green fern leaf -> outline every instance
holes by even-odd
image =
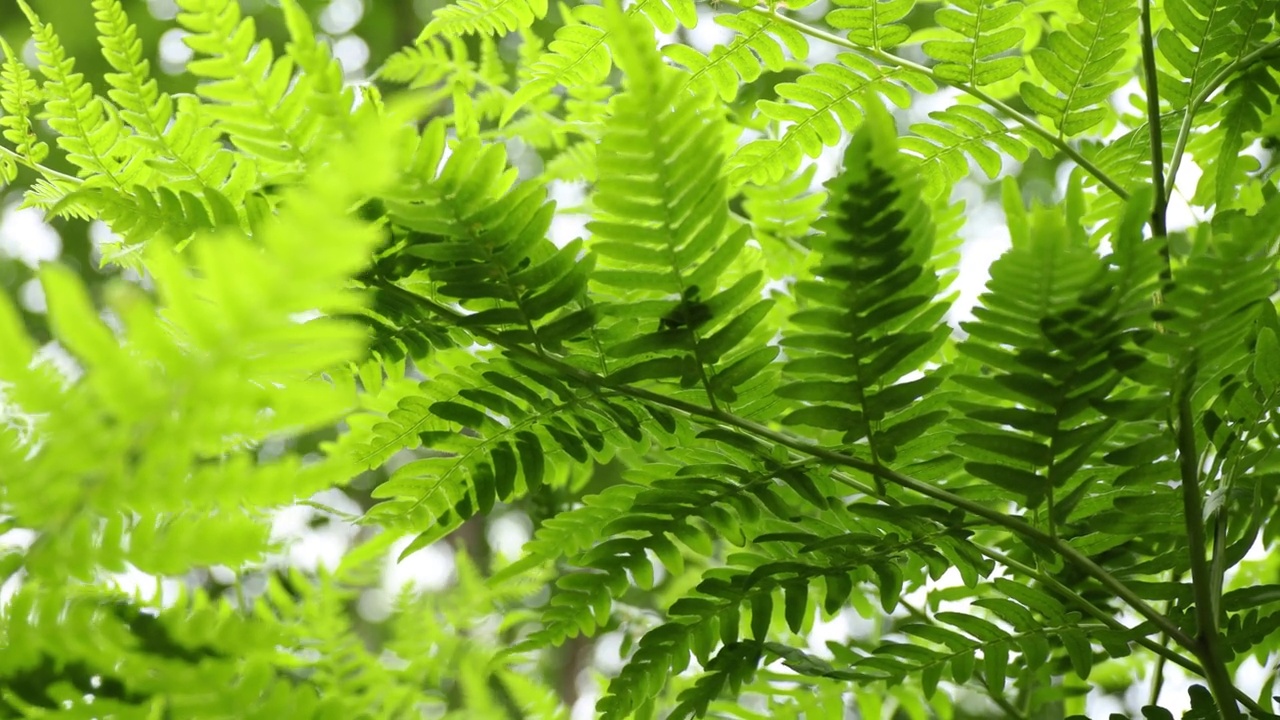
[[[1170,0],[1166,7],[1166,14],[1170,21],[1170,26],[1161,30],[1156,39],[1161,56],[1181,75],[1177,77],[1161,71],[1159,84],[1162,96],[1176,109],[1181,109],[1202,89],[1227,60],[1227,55],[1235,53],[1241,40],[1238,28],[1233,22],[1234,17],[1243,7],[1237,0]]]
[[[531,68],[531,78],[516,91],[501,116],[500,124],[504,125],[525,105],[548,94],[558,85],[569,87],[601,84],[612,68],[612,61],[607,44],[608,33],[603,29],[604,11],[599,6],[582,5],[574,8],[566,14],[566,24],[558,28],[545,53]]]
[[[466,34],[499,35],[525,29],[546,15],[548,9],[546,0],[458,0],[434,12],[430,23],[423,29],[416,42],[420,43],[436,35],[457,36]]]
[[[953,185],[969,175],[971,157],[989,179],[995,179],[1003,168],[1005,155],[1021,162],[1026,161],[1032,146],[1047,156],[1052,153],[1041,138],[1008,125],[980,107],[969,105],[956,105],[945,110],[929,113],[934,122],[912,125],[912,134],[901,139],[902,149],[911,156],[918,158],[925,188],[931,197],[944,197]]]
[[[1053,95],[1037,85],[1022,83],[1021,97],[1034,111],[1049,118],[1062,136],[1077,135],[1094,127],[1110,115],[1111,111],[1102,104],[1125,80],[1114,76],[1113,71],[1124,54],[1126,45],[1131,41],[1139,11],[1126,0],[1085,0],[1080,3],[1081,21],[1068,25],[1066,30],[1050,33],[1044,45],[1032,51],[1031,59],[1036,68],[1049,82],[1058,93]]]
[[[912,12],[916,0],[836,0],[834,9],[827,13],[824,21],[833,28],[848,31],[847,36],[853,43],[878,50],[891,50],[906,41],[910,35],[910,30],[902,21]]]
[[[593,5],[579,5],[571,9],[565,8],[566,24],[557,30],[547,52],[532,68],[532,80],[522,85],[514,94],[504,111],[500,123],[504,124],[528,103],[551,92],[557,86],[599,85],[611,70],[613,61],[609,50],[610,36],[604,8]],[[629,17],[645,17],[659,32],[672,33],[679,27],[695,27],[698,17],[694,0],[639,0],[625,10]],[[647,30],[643,33],[646,38],[651,31]]]
[[[1273,73],[1265,68],[1256,68],[1233,79],[1224,90],[1225,101],[1222,107],[1222,120],[1218,126],[1221,132],[1221,144],[1216,158],[1211,162],[1205,162],[1207,175],[1213,179],[1213,193],[1211,201],[1220,211],[1231,207],[1236,200],[1244,171],[1248,169],[1251,159],[1243,155],[1246,139],[1260,134],[1263,129],[1264,118],[1272,116],[1274,104],[1280,96],[1280,84]]]
[[[3,130],[3,137],[14,144],[15,151],[29,162],[40,163],[48,156],[48,146],[38,139],[32,119],[36,108],[42,100],[37,83],[25,65],[4,40],[0,38],[0,49],[3,53],[5,62],[0,72],[0,110],[4,111],[0,118],[0,126]]]
[[[957,39],[933,40],[922,43],[922,51],[939,62],[934,69],[938,76],[948,81],[964,83],[974,87],[988,85],[1010,78],[1023,68],[1023,58],[1004,54],[1019,46],[1026,32],[1015,23],[1023,8],[1022,3],[1012,0],[948,0],[947,4],[935,12],[935,21]]]
[[[1149,285],[1111,277],[1079,227],[1083,198],[1078,184],[1069,190],[1068,218],[1038,209],[1028,219],[1015,185],[1005,181],[1005,205],[1013,232],[1013,247],[991,267],[991,279],[975,313],[977,321],[961,324],[970,337],[958,347],[961,353],[977,360],[985,369],[982,375],[960,375],[959,382],[989,398],[985,403],[976,396],[957,405],[968,418],[956,422],[959,453],[969,461],[965,467],[973,475],[1018,495],[1031,508],[1048,498],[1052,504],[1055,492],[1091,461],[1116,424],[1092,407],[1107,397],[1122,379],[1112,364],[1121,340],[1123,324],[1118,317],[1149,299]],[[1123,244],[1137,243],[1141,216],[1136,202],[1130,207]],[[1060,521],[1068,508],[1057,507],[1052,521]]]
[[[1196,147],[1193,153],[1205,170],[1194,200],[1197,204],[1214,205],[1221,209],[1228,207],[1238,200],[1236,189],[1245,174],[1256,166],[1252,159],[1242,153],[1248,138],[1257,136],[1263,129],[1263,118],[1270,116],[1272,103],[1280,92],[1276,87],[1276,78],[1263,66],[1254,67],[1230,79],[1220,96],[1223,101],[1220,107],[1221,121],[1217,126],[1224,132],[1204,134],[1203,147]],[[1273,31],[1272,17],[1280,5],[1276,0],[1255,0],[1235,16],[1234,21],[1239,30],[1239,44],[1232,60],[1240,62]]]
[[[746,357],[737,350],[765,319],[773,302],[757,299],[761,272],[739,275],[731,286],[721,289],[721,279],[745,246],[745,233],[730,228],[726,184],[720,175],[723,122],[707,110],[708,98],[687,93],[684,75],[664,65],[657,53],[639,43],[641,20],[625,18],[636,30],[614,29],[614,52],[627,75],[627,91],[617,97],[598,150],[599,189],[593,200],[599,211],[588,227],[594,235],[590,248],[601,257],[601,267],[592,275],[595,283],[619,290],[618,303],[602,309],[617,319],[605,328],[605,358],[625,360],[625,366],[611,368],[618,383],[675,377],[687,386],[701,384],[712,399],[736,397],[731,386],[715,382],[715,373]],[[757,301],[742,307],[754,294]]]
[[[253,18],[242,18],[239,4],[234,0],[179,0],[179,21],[190,33],[185,42],[201,56],[190,62],[187,69],[206,81],[197,88],[198,93],[212,102],[202,109],[239,149],[272,168],[284,168],[286,172],[297,172],[309,156],[319,151],[324,125],[313,121],[303,110],[308,107],[314,87],[310,82],[293,85],[294,61],[288,56],[277,58],[269,40],[256,41]],[[291,23],[291,29],[297,31],[298,23]]]
[[[507,166],[505,153],[501,145],[484,145],[474,139],[457,143],[447,161],[442,162],[445,150],[445,123],[436,120],[429,125],[412,151],[410,170],[397,190],[381,198],[391,222],[406,233],[396,252],[400,258],[412,258],[419,273],[413,281],[428,284],[433,294],[453,299],[469,313],[450,321],[463,329],[486,328],[505,340],[552,349],[584,332],[593,323],[594,311],[580,303],[594,262],[593,256],[578,257],[582,244],[576,241],[558,249],[546,237],[555,207],[545,201],[545,188],[533,182],[510,188],[516,172]],[[404,269],[388,267],[389,273],[370,279],[372,285],[385,287],[403,277]]]
[[[817,169],[817,164],[811,164],[799,173],[777,185],[760,186],[748,185],[742,188],[744,198],[743,207],[758,235],[786,240],[798,240],[810,234],[828,198],[826,191],[811,192],[812,181]]]
[[[796,329],[783,335],[788,357],[785,374],[791,381],[777,389],[778,396],[809,403],[782,418],[782,423],[814,426],[841,433],[845,445],[865,440],[874,463],[896,459],[899,449],[918,439],[947,416],[936,403],[921,401],[927,393],[933,399],[942,378],[936,375],[905,383],[900,381],[934,355],[951,334],[943,319],[948,305],[934,301],[939,283],[929,264],[933,248],[933,229],[929,214],[898,153],[891,120],[880,110],[857,135],[845,154],[843,173],[826,185],[833,205],[817,226],[823,234],[813,244],[822,255],[811,275],[823,280],[803,279],[795,287],[801,310],[790,318]]]
[[[112,88],[107,94],[120,109],[121,117],[135,133],[129,138],[135,147],[135,156],[148,159],[150,165],[161,170],[168,181],[178,183],[180,188],[196,191],[221,188],[233,171],[233,154],[222,147],[217,131],[200,122],[200,114],[192,104],[183,104],[181,113],[176,113],[173,98],[159,91],[156,81],[150,77],[150,63],[142,55],[142,45],[119,0],[94,0],[95,18],[104,57],[115,72],[107,74],[105,79]],[[239,199],[244,189],[231,191]]]
[[[757,102],[758,111],[770,120],[788,124],[781,138],[755,140],[738,149],[730,161],[732,183],[748,180],[757,184],[775,182],[799,169],[804,157],[817,157],[825,148],[837,145],[848,131],[859,127],[867,107],[881,102],[877,95],[881,95],[900,107],[908,106],[911,95],[905,85],[920,92],[931,92],[936,88],[924,74],[904,68],[882,68],[857,55],[846,53],[837,57],[838,63],[822,63],[793,83],[782,83],[776,89],[779,97],[791,103],[766,100]]]
[[[127,167],[118,159],[126,133],[115,112],[108,111],[106,102],[93,94],[91,86],[86,83],[82,74],[74,72],[74,60],[68,57],[52,27],[40,21],[25,3],[20,1],[20,5],[30,20],[41,74],[47,79],[41,90],[45,98],[45,114],[50,125],[59,135],[56,143],[67,152],[68,161],[78,168],[82,177],[90,177],[121,190],[136,177],[140,163]]]
[[[803,61],[808,55],[808,42],[799,31],[764,15],[750,12],[742,12],[732,15],[715,15],[715,22],[737,33],[733,41],[726,45],[717,45],[708,56],[687,45],[671,44],[662,49],[663,54],[689,70],[691,76],[687,82],[691,85],[709,84],[727,102],[736,98],[743,83],[753,82],[761,76],[763,70],[778,72],[788,67],[788,60],[783,51],[787,50],[795,61]]]

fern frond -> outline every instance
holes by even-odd
[[[558,86],[599,85],[612,69],[613,61],[609,48],[610,36],[603,7],[592,5],[579,5],[565,10],[566,24],[557,29],[548,50],[532,68],[532,79],[517,90],[503,113],[501,123],[504,124],[529,102],[545,96]],[[639,0],[627,8],[626,15],[634,18],[645,17],[652,28],[664,33],[673,33],[679,27],[695,27],[698,17],[694,0]],[[644,32],[646,38],[651,29]]]
[[[860,125],[868,104],[881,102],[878,94],[901,108],[910,103],[909,87],[925,94],[936,89],[926,75],[900,67],[882,68],[859,56],[847,52],[837,57],[838,63],[822,63],[793,83],[782,83],[775,88],[779,97],[792,103],[763,100],[756,104],[760,113],[771,120],[787,124],[780,138],[755,140],[738,149],[731,159],[731,181],[774,182],[799,169],[804,157],[816,158],[825,148],[837,145],[848,131],[854,130]]]
[[[1010,78],[1023,68],[1022,56],[1004,54],[1018,46],[1026,31],[1014,22],[1023,9],[1023,4],[1014,0],[947,0],[946,4],[935,12],[935,21],[956,39],[931,40],[922,44],[923,52],[939,62],[933,69],[939,77],[949,81],[966,83],[975,87],[988,85]]]
[[[1126,0],[1084,0],[1078,5],[1083,20],[1068,25],[1066,30],[1051,32],[1042,46],[1033,50],[1030,57],[1037,70],[1045,77],[1058,93],[1053,95],[1033,83],[1023,82],[1020,95],[1031,109],[1049,118],[1062,136],[1076,135],[1095,127],[1113,112],[1102,103],[1125,81],[1112,73],[1132,38],[1138,15],[1138,9]]]
[[[123,146],[127,134],[114,109],[108,110],[106,102],[95,94],[81,73],[74,72],[74,60],[68,56],[52,27],[42,22],[24,2],[20,0],[20,5],[30,21],[41,73],[47,80],[42,87],[45,103],[44,117],[58,134],[57,145],[67,152],[67,160],[78,168],[81,176],[122,190],[135,179],[142,163],[125,164],[119,157],[128,155]]]
[[[294,85],[294,62],[288,55],[277,59],[269,40],[257,41],[253,18],[242,18],[239,4],[234,0],[179,0],[179,22],[191,33],[184,40],[200,57],[188,63],[188,70],[206,82],[198,86],[197,93],[211,101],[203,110],[240,150],[271,167],[297,172],[304,166],[307,158],[319,150],[322,125],[305,112],[311,92],[309,84]]]
[[[1114,422],[1094,409],[1121,382],[1112,360],[1120,345],[1122,325],[1118,313],[1150,298],[1145,283],[1117,282],[1107,274],[1103,261],[1089,246],[1078,215],[1083,210],[1082,191],[1074,184],[1067,202],[1069,217],[1038,209],[1028,219],[1015,185],[1005,182],[1005,205],[1013,232],[1013,247],[992,266],[988,289],[975,310],[976,321],[961,324],[970,337],[958,349],[984,366],[983,374],[958,376],[959,383],[981,394],[956,405],[967,417],[956,422],[959,453],[966,458],[965,471],[1019,496],[1022,502],[1033,509],[1048,497],[1053,523],[1062,521],[1070,510],[1069,503],[1054,504],[1055,492],[1089,464],[1114,427]],[[1131,207],[1127,228],[1117,243],[1138,242],[1141,216]]]
[[[707,98],[686,92],[683,74],[663,64],[655,51],[638,44],[640,21],[624,17],[633,30],[614,29],[615,53],[627,74],[627,91],[617,97],[598,150],[599,180],[594,202],[599,211],[588,227],[593,233],[590,249],[601,258],[601,267],[591,277],[596,284],[616,289],[618,302],[601,309],[615,320],[600,331],[605,334],[603,362],[616,382],[678,378],[686,386],[701,385],[711,400],[737,398],[732,388],[750,378],[733,374],[733,365],[761,352],[777,351],[767,347],[744,353],[738,350],[767,316],[773,301],[759,299],[760,271],[736,276],[727,273],[745,244],[746,235],[730,226],[725,178],[722,174],[723,121],[710,111]],[[727,275],[737,281],[723,289],[721,278]],[[754,295],[757,301],[743,307]]]
[[[763,70],[778,72],[786,68],[788,63],[784,48],[795,61],[803,61],[808,55],[808,43],[804,35],[793,28],[764,15],[750,12],[743,12],[731,15],[717,14],[714,19],[716,23],[738,33],[731,43],[714,47],[709,55],[683,44],[671,44],[662,48],[663,54],[690,71],[689,85],[709,84],[727,103],[736,97],[743,83],[753,82],[761,76]]]
[[[572,143],[545,164],[543,174],[547,179],[568,182],[583,181],[593,183],[597,180],[597,143],[588,139]]]
[[[1232,21],[1243,6],[1238,0],[1170,0],[1165,10],[1171,26],[1161,29],[1156,38],[1160,54],[1181,76],[1177,77],[1162,71],[1159,77],[1161,96],[1175,109],[1182,109],[1196,95],[1236,51],[1241,39],[1238,28]]]
[[[188,191],[175,191],[162,185],[153,191],[137,185],[129,196],[98,188],[77,190],[64,195],[50,211],[55,215],[61,215],[74,206],[78,212],[89,211],[112,227],[128,246],[137,246],[158,235],[175,242],[183,241],[200,232],[235,227],[242,225],[236,206],[226,197],[214,189],[206,189],[198,195]],[[106,249],[109,256],[113,250],[109,245]]]
[[[37,84],[27,67],[4,40],[0,38],[0,49],[4,56],[4,64],[0,71],[0,109],[3,113],[0,117],[0,126],[3,130],[3,137],[14,145],[15,151],[29,162],[40,163],[48,156],[48,146],[37,138],[33,121],[33,115],[42,98]]]
[[[607,44],[608,33],[603,29],[604,11],[597,5],[579,5],[567,11],[565,25],[557,29],[548,49],[531,68],[531,76],[515,93],[504,111],[500,122],[504,124],[527,104],[550,93],[557,86],[600,85],[613,67]]]
[[[508,168],[503,147],[470,140],[455,145],[447,161],[441,163],[445,150],[445,126],[437,120],[429,125],[413,150],[407,174],[397,190],[382,197],[389,219],[407,234],[398,255],[415,258],[421,272],[411,282],[430,286],[431,294],[453,299],[469,313],[454,320],[460,328],[485,328],[512,342],[552,349],[583,332],[593,324],[594,311],[580,303],[594,261],[591,255],[579,258],[580,241],[558,248],[546,238],[554,209],[541,185],[529,182],[512,188],[515,168]],[[378,282],[395,282],[399,277],[384,277]]]
[[[1264,256],[1275,239],[1274,224],[1280,215],[1280,202],[1273,196],[1257,215],[1247,216],[1239,211],[1224,212],[1216,218],[1215,227],[1201,229],[1194,240],[1199,250],[1184,266],[1174,269],[1172,286],[1165,290],[1165,305],[1152,311],[1152,322],[1159,322],[1166,331],[1141,343],[1154,367],[1147,367],[1139,377],[1163,390],[1176,387],[1175,378],[1190,366],[1196,367],[1197,384],[1218,382],[1226,374],[1240,371],[1250,363],[1249,341],[1257,332],[1255,324],[1276,290],[1274,277],[1255,265],[1256,259]]]
[[[499,35],[526,29],[547,14],[547,0],[458,0],[434,11],[432,18],[415,41],[420,43],[436,35],[457,36],[468,34],[487,35]]]
[[[95,19],[104,56],[113,70],[104,77],[112,88],[107,94],[119,108],[121,119],[135,131],[129,138],[137,155],[148,158],[151,166],[160,169],[168,182],[187,183],[179,188],[195,191],[221,188],[233,171],[233,154],[222,146],[217,132],[205,124],[200,124],[200,113],[188,104],[176,119],[173,98],[160,91],[156,82],[150,75],[150,63],[142,56],[142,45],[119,0],[94,0]]]
[[[604,718],[619,718],[647,705],[654,692],[670,677],[688,669],[691,654],[709,672],[710,678],[681,695],[681,718],[698,713],[714,696],[724,679],[714,677],[728,670],[743,680],[753,675],[762,656],[758,651],[738,652],[744,646],[765,646],[777,617],[792,633],[801,634],[810,623],[817,605],[832,613],[847,604],[856,583],[867,582],[880,586],[882,604],[887,613],[895,606],[904,579],[902,565],[926,566],[930,576],[939,576],[951,566],[952,550],[964,547],[964,531],[939,530],[936,521],[910,517],[911,510],[879,508],[913,530],[906,538],[896,534],[836,532],[832,537],[795,531],[759,535],[749,549],[731,556],[731,567],[707,571],[693,592],[676,601],[668,611],[675,619],[647,632],[631,659],[596,706]],[[847,680],[887,680],[883,672],[871,673],[820,670],[821,675]],[[944,556],[925,539],[951,534],[941,543],[950,549]],[[792,660],[796,657],[779,644],[769,643],[769,648]],[[962,565],[975,565],[974,553],[961,551]],[[989,574],[993,566],[978,559],[983,575]],[[733,660],[723,660],[726,651]]]
[[[1265,64],[1253,67],[1231,78],[1224,87],[1218,112],[1221,119],[1216,126],[1221,132],[1204,134],[1191,140],[1188,147],[1204,171],[1194,199],[1195,203],[1225,209],[1239,199],[1237,189],[1249,171],[1256,168],[1255,160],[1241,152],[1247,146],[1247,140],[1260,134],[1263,129],[1263,117],[1270,117],[1272,104],[1280,92],[1276,87],[1276,79]],[[1273,27],[1272,17],[1280,4],[1275,0],[1256,0],[1251,2],[1233,18],[1239,32],[1239,44],[1232,57],[1233,62],[1241,61],[1271,34]]]
[[[429,447],[430,454],[399,467],[388,480],[373,491],[373,497],[382,500],[367,513],[363,521],[420,533],[402,554],[407,555],[441,538],[475,513],[488,513],[496,502],[539,490],[544,485],[561,486],[574,463],[608,462],[616,452],[643,438],[636,414],[622,404],[594,400],[589,393],[576,393],[528,368],[494,362],[449,375],[438,375],[408,397],[366,436],[355,439],[368,442],[351,449],[362,466],[377,467],[389,454],[421,442]],[[531,382],[515,379],[532,375]],[[474,389],[488,384],[488,390]]]
[[[296,0],[280,0],[290,40],[285,49],[301,72],[295,81],[304,87],[293,91],[303,95],[309,110],[314,113],[318,124],[343,127],[351,113],[354,101],[354,93],[345,81],[344,69],[333,53],[329,44],[317,38],[306,10],[300,6]],[[334,128],[327,128],[322,134],[332,132]]]
[[[1258,67],[1233,79],[1224,87],[1221,120],[1218,125],[1220,143],[1215,157],[1200,160],[1205,172],[1201,187],[1212,188],[1212,194],[1197,192],[1196,201],[1206,205],[1215,205],[1218,210],[1229,209],[1238,199],[1238,190],[1247,171],[1257,167],[1257,163],[1243,152],[1248,140],[1262,133],[1265,118],[1272,116],[1275,104],[1280,97],[1280,83],[1270,68]]]
[[[84,370],[80,378],[68,384],[49,369],[32,363],[31,345],[8,298],[0,298],[0,341],[7,348],[0,372],[6,385],[6,403],[25,414],[40,418],[38,446],[5,447],[2,470],[5,512],[40,538],[26,554],[27,573],[40,579],[92,578],[102,568],[122,568],[125,561],[148,573],[178,574],[195,564],[242,564],[263,555],[268,535],[256,508],[277,506],[348,480],[353,466],[344,458],[322,458],[306,463],[292,452],[270,462],[259,459],[255,446],[269,439],[329,426],[351,406],[352,396],[317,376],[328,368],[354,360],[361,352],[361,328],[333,316],[356,311],[362,300],[349,286],[349,277],[366,263],[379,233],[344,212],[353,197],[378,190],[391,175],[386,139],[372,124],[361,142],[341,150],[322,174],[286,194],[274,217],[260,224],[251,241],[220,217],[222,236],[192,246],[194,270],[168,247],[149,246],[146,259],[157,302],[132,285],[113,288],[110,297],[118,328],[105,324],[74,272],[50,264],[42,273],[52,333]],[[316,310],[324,315],[304,323],[295,317]]]
[[[810,234],[819,218],[828,198],[827,192],[821,190],[811,192],[812,181],[817,169],[817,164],[811,164],[791,178],[785,179],[781,184],[761,186],[748,184],[741,189],[744,195],[743,208],[758,236],[787,240],[797,240]]]
[[[981,107],[969,105],[956,105],[945,110],[929,113],[933,123],[919,123],[911,127],[912,134],[901,139],[902,150],[918,159],[925,189],[931,197],[944,197],[954,184],[969,175],[969,158],[973,159],[989,179],[995,179],[1003,167],[1005,154],[1020,163],[1026,160],[1032,146],[1048,156],[1052,153],[1039,136],[1009,126]]]
[[[831,28],[848,31],[847,36],[854,43],[877,50],[891,50],[906,41],[912,32],[902,21],[914,10],[915,0],[836,0],[834,9],[828,12],[824,19]]]
[[[778,396],[806,403],[780,419],[784,424],[816,427],[842,434],[843,445],[864,441],[873,462],[895,460],[901,449],[922,438],[947,416],[940,393],[933,392],[943,381],[936,373],[914,381],[902,382],[904,377],[920,369],[951,335],[943,320],[948,304],[934,301],[939,282],[930,265],[933,249],[933,227],[928,213],[897,149],[891,121],[877,113],[857,135],[844,156],[844,171],[827,185],[831,204],[817,226],[823,234],[813,243],[821,258],[809,277],[795,285],[800,309],[790,320],[796,329],[783,335],[788,359],[783,375],[790,381],[777,389]],[[933,453],[919,450],[909,455],[922,461]]]

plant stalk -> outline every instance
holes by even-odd
[[[1164,258],[1166,276],[1170,273],[1170,260],[1167,236],[1167,219],[1168,197],[1165,185],[1162,126],[1160,122],[1158,80],[1151,20],[1150,0],[1141,0],[1142,57],[1146,89],[1148,122],[1151,147],[1152,178],[1155,198],[1151,214],[1152,233],[1162,244],[1161,252]]]
[[[1214,594],[1210,567],[1206,557],[1206,539],[1196,446],[1194,417],[1191,405],[1191,387],[1195,374],[1195,363],[1184,370],[1175,393],[1176,413],[1175,433],[1177,438],[1184,516],[1188,537],[1188,548],[1197,620],[1197,634],[1191,648],[1201,661],[1212,694],[1224,720],[1239,720],[1239,707],[1234,699],[1235,689],[1231,675],[1226,665],[1218,624],[1218,601]]]

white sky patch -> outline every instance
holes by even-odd
[[[0,254],[15,258],[32,268],[37,267],[40,263],[56,260],[62,253],[62,240],[58,233],[44,221],[43,213],[35,208],[18,208],[16,202],[6,207],[0,217]]]
[[[338,35],[350,32],[360,22],[363,17],[365,9],[362,0],[333,0],[322,12],[319,19],[319,25],[327,33]]]
[[[355,35],[347,35],[340,38],[333,43],[333,54],[343,68],[346,75],[358,75],[365,69],[370,57],[370,48],[364,39]]]
[[[186,44],[184,40],[188,33],[180,28],[172,28],[164,33],[159,40],[159,57],[161,68],[165,73],[173,75],[180,74],[185,71],[187,64],[194,58],[194,51]]]
[[[406,584],[421,591],[438,591],[448,587],[454,576],[455,562],[452,552],[447,543],[436,543],[415,552],[402,560],[396,561],[400,554],[412,541],[413,536],[408,536],[394,543],[389,554],[387,571],[384,577],[384,589],[390,593],[398,593]]]

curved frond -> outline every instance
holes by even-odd
[[[3,130],[3,138],[14,144],[15,151],[29,162],[40,163],[48,156],[48,146],[37,137],[34,122],[34,112],[43,99],[38,86],[27,67],[8,44],[0,37],[0,49],[4,56],[4,64],[0,72],[0,126]]]
[[[731,15],[718,14],[714,18],[716,23],[738,33],[730,44],[714,46],[709,55],[683,44],[671,44],[662,48],[663,54],[690,71],[691,77],[687,80],[690,85],[711,85],[725,102],[735,99],[743,83],[750,83],[759,78],[763,71],[780,72],[788,66],[788,52],[793,60],[802,61],[808,56],[808,41],[799,31],[764,15],[750,12],[742,12]]]
[[[517,90],[503,112],[502,125],[529,102],[547,95],[557,86],[599,85],[612,69],[613,61],[609,47],[611,40],[605,9],[596,5],[579,5],[566,10],[566,24],[557,29],[548,49],[532,67],[532,78]],[[626,9],[626,16],[633,18],[647,18],[646,24],[664,33],[673,33],[679,27],[694,28],[698,18],[694,0],[639,0]],[[653,32],[649,29],[640,33],[646,38]]]
[[[548,8],[546,0],[458,0],[434,11],[431,19],[416,40],[420,43],[436,35],[455,36],[468,34],[489,35],[500,35],[528,28],[537,20],[545,16]]]
[[[199,94],[210,101],[202,109],[239,149],[270,167],[285,167],[295,172],[305,165],[307,159],[321,149],[326,125],[306,112],[316,88],[311,81],[295,82],[295,61],[289,54],[278,58],[269,40],[257,40],[254,19],[242,17],[239,3],[234,0],[179,0],[179,21],[191,34],[184,40],[200,57],[188,63],[188,70],[205,81],[196,88]],[[295,22],[290,29],[296,33],[302,27]]]
[[[1263,132],[1265,119],[1273,116],[1275,106],[1280,97],[1280,83],[1273,71],[1265,67],[1258,67],[1233,79],[1224,89],[1221,110],[1222,119],[1218,126],[1220,141],[1216,156],[1199,160],[1206,170],[1204,181],[1212,180],[1212,195],[1197,192],[1196,201],[1206,205],[1214,205],[1220,210],[1229,209],[1238,199],[1238,190],[1246,173],[1259,165],[1254,159],[1243,152],[1248,143]]]
[[[1069,501],[1055,504],[1055,493],[1091,462],[1116,425],[1096,408],[1122,380],[1115,366],[1125,326],[1119,315],[1149,302],[1151,288],[1147,282],[1119,281],[1108,273],[1105,263],[1090,246],[1081,226],[1082,194],[1078,185],[1072,186],[1068,217],[1038,208],[1028,217],[1014,185],[1005,182],[1005,205],[1013,233],[1013,247],[992,265],[987,291],[974,311],[977,320],[961,324],[970,337],[958,349],[981,365],[981,373],[958,376],[958,382],[978,394],[956,404],[966,417],[956,421],[958,448],[969,474],[1009,491],[1032,509],[1048,498],[1052,523],[1062,521],[1071,509]],[[1140,239],[1141,215],[1131,207],[1126,228],[1116,243],[1134,243]],[[1154,277],[1154,266],[1145,267],[1149,277]]]
[[[790,102],[763,100],[757,103],[758,111],[770,120],[785,124],[781,137],[754,140],[738,149],[730,160],[732,181],[774,182],[799,169],[804,157],[816,158],[825,148],[836,146],[846,134],[860,126],[867,105],[881,103],[880,95],[901,108],[910,104],[908,87],[921,92],[930,92],[936,88],[926,76],[905,68],[883,68],[858,55],[845,53],[838,56],[836,63],[822,63],[793,83],[782,83],[775,88],[779,97]]]
[[[944,197],[953,185],[970,174],[970,157],[990,179],[995,179],[1002,169],[1006,155],[1020,162],[1026,161],[1032,146],[1047,155],[1051,154],[1041,138],[1006,124],[984,109],[970,105],[955,105],[947,109],[930,113],[931,123],[919,123],[911,127],[912,134],[901,139],[902,148],[911,156],[918,158],[926,191],[933,197]]]
[[[180,183],[180,188],[195,191],[221,188],[231,174],[234,164],[233,153],[223,147],[217,132],[208,124],[201,123],[202,115],[190,104],[177,108],[172,97],[160,91],[156,82],[150,75],[150,62],[144,58],[136,27],[129,20],[119,0],[94,0],[95,18],[104,57],[114,71],[104,77],[112,88],[107,94],[119,108],[121,118],[135,132],[128,138],[136,148],[135,155],[149,158],[151,167],[159,169],[167,182]]]
[[[120,149],[128,134],[113,107],[109,110],[105,101],[96,95],[82,74],[74,71],[74,60],[68,56],[52,27],[42,21],[20,0],[20,4],[31,23],[40,72],[46,79],[41,88],[45,101],[45,113],[48,123],[58,134],[57,145],[67,152],[67,160],[78,168],[81,176],[122,190],[134,180],[142,167],[140,163],[127,165],[118,158],[128,155]]]
[[[1159,80],[1161,96],[1176,109],[1184,108],[1190,99],[1197,94],[1236,51],[1241,40],[1238,28],[1233,22],[1234,16],[1253,0],[1227,0],[1169,0],[1165,11],[1171,26],[1161,29],[1156,38],[1160,55],[1180,74],[1179,78],[1162,71]]]

